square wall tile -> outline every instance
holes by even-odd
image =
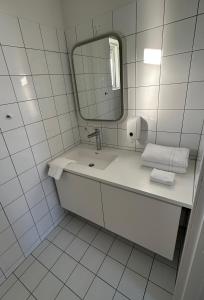
[[[62,75],[51,75],[50,78],[51,78],[51,82],[53,91],[53,95],[61,95],[66,93],[65,86],[64,76]]]
[[[42,186],[43,185],[39,184],[37,185],[31,189],[25,194],[28,205],[30,209],[43,200],[44,196],[44,192],[43,191]]]
[[[9,181],[0,187],[1,199],[1,203],[3,207],[4,207],[10,203],[14,200],[18,198],[22,195],[23,192],[17,177]]]
[[[199,13],[200,13],[204,12],[204,1],[202,0],[200,0],[199,7]]]
[[[44,119],[44,123],[46,134],[48,138],[55,136],[60,133],[59,123],[57,117],[53,118],[45,120]]]
[[[17,104],[7,104],[9,105],[4,105],[0,106],[0,127],[2,131],[4,131],[14,129],[22,126],[23,124],[20,112]],[[5,116],[9,115],[13,118],[8,118]]]
[[[136,2],[134,2],[127,5],[126,5],[114,10],[113,13],[113,26],[114,30],[119,32],[123,35],[128,35],[136,33]]]
[[[46,50],[55,51],[59,51],[59,47],[58,42],[56,29],[54,29],[49,27],[43,26],[45,25],[40,25],[41,29],[42,36],[44,45],[44,49]]]
[[[181,132],[183,116],[183,111],[175,110],[159,110],[158,115],[158,123],[157,130],[160,131],[177,132]],[[174,120],[174,122],[171,121]]]
[[[162,58],[161,75],[161,84],[180,83],[189,81],[188,80],[188,76],[190,64],[190,60],[191,56],[190,53],[185,53],[187,54],[182,54],[174,55]]]
[[[137,30],[138,32],[151,28],[162,25],[163,24],[164,6],[164,0],[158,0],[154,1],[154,5],[152,7],[152,1],[150,0],[139,0],[137,3]]]
[[[147,30],[143,32],[138,33],[136,36],[136,59],[137,61],[144,60],[144,49],[161,49],[162,41],[162,27],[158,27],[160,28],[155,28]]]
[[[50,154],[49,147],[47,141],[43,141],[45,142],[42,142],[38,144],[33,146],[32,149],[35,160],[35,161],[38,165],[39,163],[46,160],[50,158]]]
[[[63,29],[57,29],[57,35],[59,44],[59,48],[60,52],[64,52],[65,53],[67,52],[67,48],[65,36],[65,33]]]
[[[7,46],[3,46],[3,50],[7,64],[9,71],[10,75],[29,75],[31,74],[30,69],[27,58],[25,49],[21,48],[11,47]]]
[[[6,146],[4,139],[2,134],[0,134],[0,159],[4,158],[10,155],[9,154],[9,153]]]
[[[115,129],[103,128],[102,131],[102,140],[104,144],[118,145],[117,144],[117,130]]]
[[[33,80],[31,76],[11,76],[12,81],[17,99],[18,101],[22,101],[36,99],[36,95],[33,83]]]
[[[179,20],[190,17],[196,14],[197,12],[198,0],[179,0],[181,1],[173,0],[167,0],[165,4],[165,23],[167,23]]]
[[[186,95],[187,89],[187,84],[185,83],[181,84],[160,85],[159,102],[159,109],[184,109]]]
[[[43,199],[43,200],[31,209],[31,212],[35,222],[38,223],[43,217],[44,216],[49,212],[48,207],[45,199]]]
[[[32,100],[30,101],[20,102],[19,104],[23,119],[25,124],[30,124],[36,122],[41,121],[41,117],[39,108],[38,101],[36,100]]]
[[[64,147],[65,148],[72,146],[74,143],[73,133],[72,130],[69,130],[67,131],[62,134],[62,139]]]
[[[157,109],[158,105],[159,87],[160,86],[149,86],[145,87],[142,87],[136,88],[136,109]]]
[[[29,208],[28,207],[24,196],[22,196],[7,206],[5,207],[5,211],[8,218],[10,222],[10,223],[14,223],[16,220],[27,212]]]
[[[48,75],[35,75],[34,77],[33,75],[34,83],[38,99],[39,98],[43,98],[52,96],[52,90],[50,80]]]
[[[16,173],[11,160],[8,156],[7,158],[5,158],[1,160],[0,161],[0,184],[2,184],[8,181],[16,176]]]
[[[43,119],[51,118],[55,116],[56,116],[56,112],[54,98],[52,97],[47,98],[39,99],[39,105],[41,113]]]
[[[194,34],[195,24],[195,17],[189,19],[177,22],[167,25],[164,26],[163,45],[163,55],[170,55],[185,52],[191,51],[192,50]]]
[[[160,71],[160,67],[159,65],[155,65],[144,63],[146,62],[140,61],[142,62],[136,62],[136,87],[143,86],[154,85],[158,85],[159,83]]]
[[[40,28],[39,24],[26,19],[20,18],[20,20],[19,20],[22,33],[26,49],[27,48],[39,49],[43,50],[42,37],[41,38]]]
[[[168,146],[179,147],[180,142],[180,138],[181,134],[179,133],[162,132],[157,132],[157,136],[156,143],[160,145]]]
[[[0,50],[0,75],[8,75],[8,71],[7,68],[3,54],[1,47]]]
[[[195,36],[194,46],[194,50],[204,49],[204,43],[203,39],[204,33],[204,15],[199,15],[197,19],[196,31]]]
[[[13,229],[17,237],[18,238],[22,237],[24,234],[25,233],[34,226],[34,224],[32,216],[29,211],[28,212],[21,216],[12,226]]]
[[[34,226],[28,230],[19,240],[19,243],[23,251],[26,256],[29,255],[32,250],[38,245],[40,241],[39,236],[37,230],[35,226]]]
[[[31,70],[32,74],[35,75],[48,74],[48,70],[46,61],[44,51],[29,49],[28,48],[27,53]]]
[[[30,149],[26,149],[11,156],[15,169],[18,175],[26,171],[27,170],[32,168],[35,164],[32,152]]]
[[[185,110],[183,124],[182,132],[185,133],[190,133],[201,134],[203,125],[204,117],[204,111],[200,110]]]
[[[39,123],[34,123],[26,126],[26,129],[31,146],[41,142],[45,140],[46,138],[46,136],[43,124],[42,122],[37,122]]]
[[[188,88],[187,98],[186,103],[186,108],[189,109],[204,109],[204,103],[203,99],[204,89],[204,83],[202,82],[191,82],[193,83],[189,83]]]
[[[112,20],[112,11],[109,11],[107,12],[94,17],[93,20],[93,24],[94,36],[101,35],[99,34],[104,34],[113,30],[112,25],[113,21]]]
[[[46,54],[46,58],[48,66],[49,74],[63,74],[62,66],[61,62],[60,53],[52,52],[48,52],[47,50]]]
[[[57,136],[56,136],[52,138],[48,139],[50,140],[48,141],[51,153],[52,157],[53,156],[61,152],[62,150],[63,152],[63,146],[62,139],[60,135],[59,135]]]
[[[19,179],[21,183],[22,187],[24,191],[25,192],[26,192],[30,189],[36,185],[40,182],[39,176],[36,168],[32,168],[32,169],[27,171],[19,176]]]
[[[128,63],[135,62],[136,60],[136,36],[137,35],[133,34],[132,35],[124,37],[125,51],[123,53],[123,59],[124,63]]]
[[[69,111],[68,102],[67,96],[65,95],[59,95],[61,96],[56,96],[54,97],[55,101],[56,108],[57,112],[58,115],[63,114]]]
[[[89,39],[93,37],[93,31],[92,20],[88,20],[85,24],[85,22],[78,25],[76,25],[77,42],[78,42]]]
[[[191,68],[190,73],[190,81],[203,81],[204,79],[203,69],[204,67],[204,50],[199,51],[193,52]]]
[[[0,87],[1,91],[0,98],[0,105],[5,104],[16,102],[16,98],[14,93],[11,81],[9,77],[10,76],[0,76]]]
[[[1,44],[5,45],[9,45],[14,46],[23,47],[23,42],[22,38],[18,21],[19,20],[15,17],[4,14],[0,14],[0,40]]]
[[[198,134],[181,134],[181,138],[180,147],[186,147],[190,149],[191,151],[191,155],[195,156],[195,157],[197,156],[197,152],[199,147],[200,135]]]
[[[28,139],[24,127],[20,127],[20,128],[12,130],[9,131],[4,133],[4,137],[8,148],[11,155],[12,154],[13,154],[29,147]]]

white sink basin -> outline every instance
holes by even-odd
[[[76,149],[74,150],[69,152],[66,156],[66,158],[77,161],[75,162],[82,165],[89,166],[90,168],[94,168],[103,170],[108,167],[108,166],[113,160],[117,158],[117,155],[112,154],[107,151],[103,152],[103,150],[99,151],[95,151],[91,149]]]

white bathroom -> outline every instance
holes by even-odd
[[[204,295],[204,136],[204,0],[0,0],[0,299],[7,300],[204,300]]]

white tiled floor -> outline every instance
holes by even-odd
[[[69,214],[62,221],[33,252],[14,272],[0,287],[0,299],[7,300],[32,300],[36,299],[41,300],[120,300],[171,300],[174,288],[179,257],[180,249],[176,249],[173,263],[145,249],[92,224],[76,216]],[[177,244],[181,247],[181,243]]]

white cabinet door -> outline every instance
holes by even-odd
[[[181,208],[161,201],[117,188],[103,184],[101,186],[105,227],[110,230],[128,239],[169,259],[173,258],[179,223]]]
[[[99,225],[104,226],[103,217],[101,198],[100,185],[98,182],[66,172],[64,172],[62,178],[58,181],[56,181],[57,188],[61,204],[62,207],[75,213]]]

